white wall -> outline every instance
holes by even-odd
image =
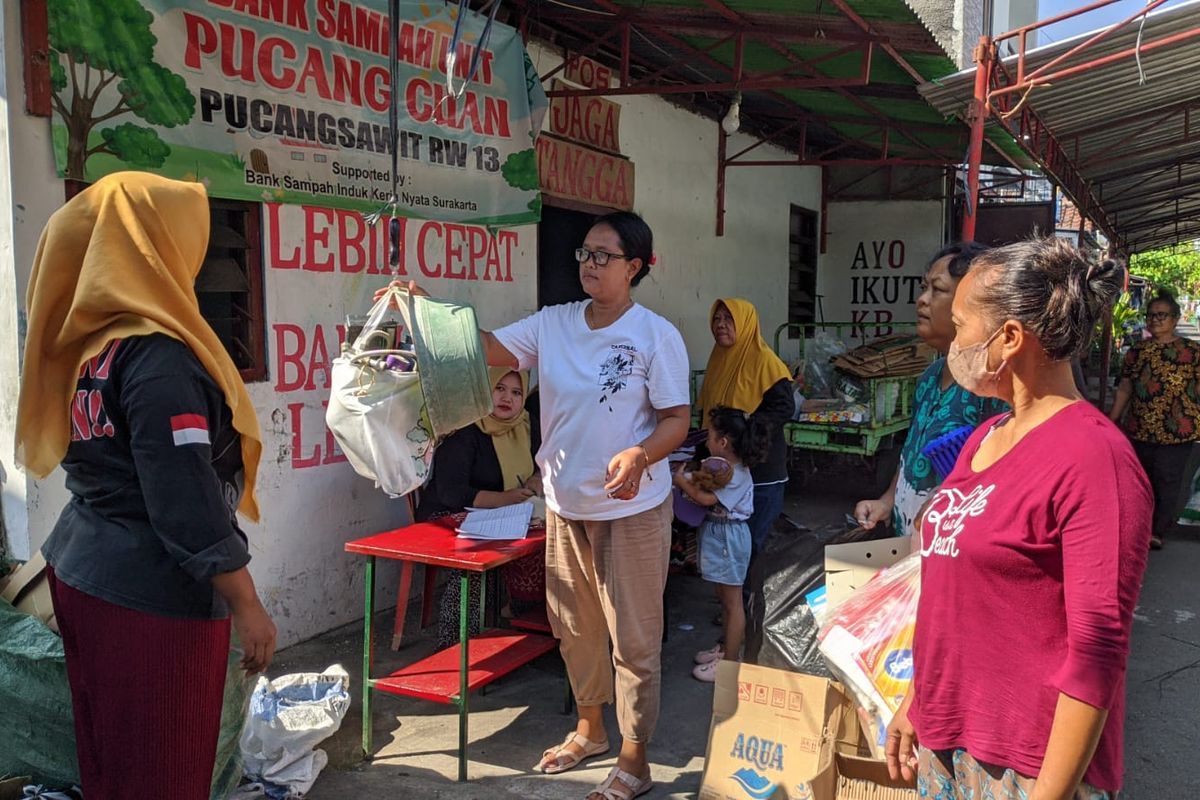
[[[245,526],[253,547],[251,567],[264,602],[276,620],[281,643],[295,642],[349,621],[361,614],[363,559],[343,553],[344,542],[404,524],[408,518],[405,501],[389,499],[351,469],[329,438],[324,423],[324,404],[329,395],[329,361],[339,353],[339,327],[348,314],[366,314],[373,291],[386,284],[392,275],[374,273],[357,248],[343,245],[333,211],[298,206],[263,207],[264,268],[270,380],[249,385],[264,435],[264,456],[258,476],[262,523]],[[471,226],[455,227],[447,261],[445,229],[440,224],[406,220],[401,277],[417,279],[433,295],[471,303],[487,327],[531,313],[536,299],[536,227],[528,226],[500,234],[497,255],[505,280],[484,279],[487,257],[476,259],[475,280],[471,280],[470,249],[484,251],[486,230]],[[390,589],[387,599],[394,597],[397,569],[383,561],[379,587]],[[361,230],[356,221],[347,220],[349,237],[357,240]],[[312,263],[333,262],[333,271],[311,270]],[[454,278],[432,276],[447,273],[447,263]],[[508,246],[512,239],[510,281]]]
[[[887,335],[886,321],[915,321],[915,301],[920,292],[919,281],[929,259],[942,245],[944,228],[942,203],[936,202],[853,202],[828,204],[827,252],[819,258],[818,291],[822,296],[825,320],[832,322],[886,323],[868,326],[868,335]]]
[[[704,368],[712,343],[707,316],[712,301],[721,296],[740,296],[756,304],[768,342],[776,326],[787,320],[788,250],[789,211],[791,203],[819,212],[821,203],[821,171],[815,167],[760,168],[756,167],[729,168],[726,173],[725,236],[715,237],[718,125],[653,96],[624,96],[610,98],[621,106],[621,151],[634,162],[636,173],[635,210],[642,214],[654,231],[657,264],[636,291],[636,300],[671,320],[679,328],[687,344],[693,368]],[[560,54],[532,43],[528,49],[539,74],[545,74],[562,62]],[[791,158],[795,156],[773,146],[762,146],[748,157],[764,160]],[[729,138],[728,153],[736,153],[754,141],[740,134]]]
[[[17,317],[15,310],[18,305],[16,274],[17,270],[12,238],[13,211],[9,125],[0,126],[0,309],[4,309],[0,316],[0,374],[6,377],[0,384],[0,438],[12,430],[16,409],[18,380],[6,379],[19,374],[19,366]],[[0,455],[0,506],[5,512],[4,518],[0,518],[0,534],[9,527],[23,529],[25,512],[23,482],[16,481],[21,491],[7,492],[8,476],[12,463]],[[0,119],[8,121],[9,95],[5,71],[0,76]],[[3,35],[7,25],[4,16],[0,12],[0,64],[8,52]],[[21,558],[27,557],[26,547],[22,546]],[[11,513],[13,517],[11,521],[6,516]]]
[[[1039,16],[1039,0],[994,0],[993,6],[992,35],[997,36],[1038,21]],[[1038,47],[1038,31],[1029,32],[1026,41],[1026,50]],[[1016,53],[1018,45],[1017,40],[1012,39],[1002,43],[1003,53]]]
[[[973,65],[972,53],[984,28],[984,0],[905,0],[906,4],[915,12],[921,21],[960,69],[968,68]]]
[[[48,121],[27,116],[24,111],[23,57],[20,36],[20,3],[3,3],[3,31],[5,83],[2,100],[7,106],[3,120],[7,142],[0,153],[0,186],[7,184],[12,193],[6,198],[0,193],[0,304],[0,426],[0,466],[5,522],[14,556],[24,558],[44,539],[67,498],[61,470],[42,482],[31,481],[15,464],[13,448],[18,391],[19,354],[25,331],[24,300],[34,254],[45,221],[63,203],[63,183],[56,176],[53,164]]]

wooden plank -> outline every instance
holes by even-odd
[[[52,116],[52,95],[47,0],[21,0],[21,37],[24,63],[25,107],[27,113],[33,116],[48,117]]]

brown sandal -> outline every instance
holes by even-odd
[[[558,774],[574,768],[584,761],[608,753],[610,744],[606,741],[601,743],[593,742],[576,732],[571,732],[562,743],[543,752],[542,760],[533,769],[546,774]],[[581,749],[582,753],[578,755],[566,749],[573,744]],[[547,764],[548,758],[552,760]]]

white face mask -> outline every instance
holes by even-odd
[[[979,397],[998,397],[998,378],[1008,362],[1002,361],[997,370],[987,370],[988,347],[1004,329],[999,328],[985,341],[959,349],[956,342],[951,343],[947,356],[947,365],[953,378],[963,388]]]

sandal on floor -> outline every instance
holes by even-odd
[[[608,753],[610,744],[606,741],[602,743],[593,742],[580,734],[572,731],[562,743],[543,752],[541,760],[533,769],[546,774],[558,774],[574,768],[584,761]],[[567,749],[572,744],[580,748],[582,752],[579,756]]]
[[[641,779],[617,767],[613,767],[605,781],[589,793],[588,797],[598,795],[605,800],[632,800],[645,794],[653,788],[653,783],[650,777]]]

